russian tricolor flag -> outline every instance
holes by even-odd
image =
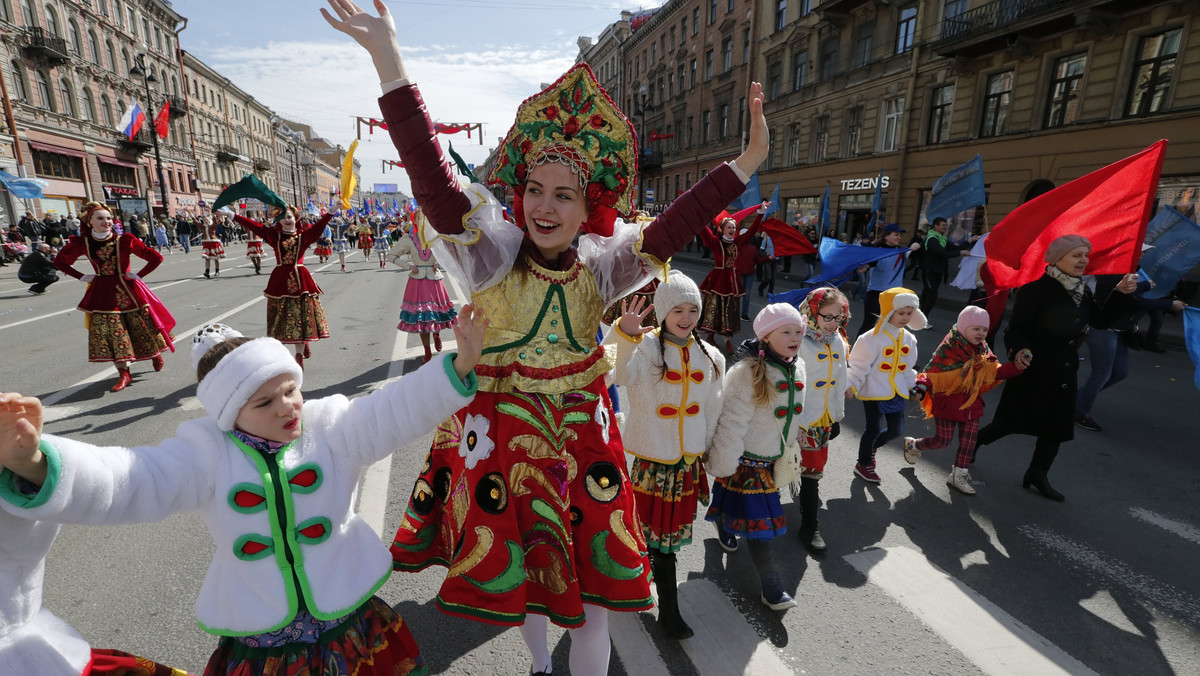
[[[131,139],[135,137],[139,132],[146,119],[144,112],[136,101],[131,101],[130,107],[126,110],[116,128],[125,134]]]

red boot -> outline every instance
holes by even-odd
[[[296,353],[295,358],[298,365],[303,369],[304,365],[304,359],[305,359],[304,355],[300,353]]]
[[[425,352],[422,363],[424,364],[429,362],[432,357],[430,346],[427,344],[424,346]]]
[[[303,355],[306,359],[311,357],[311,350],[308,342],[307,341],[304,344]]]
[[[441,342],[440,334],[435,332],[433,335],[433,340],[434,346],[436,351],[440,353],[442,349],[442,340]]]
[[[119,376],[118,380],[111,389],[112,392],[118,392],[124,390],[127,386],[131,384],[131,375],[128,368],[120,369],[119,367],[118,372]]]
[[[162,370],[165,364],[163,358],[161,354],[153,357],[152,362],[153,367],[156,372]]]

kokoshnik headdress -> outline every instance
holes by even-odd
[[[611,235],[616,215],[631,212],[633,187],[630,179],[637,174],[637,138],[632,125],[596,80],[590,68],[582,63],[573,67],[548,88],[524,101],[518,109],[516,121],[504,139],[498,158],[488,177],[489,184],[504,184],[514,189],[514,209],[518,224],[524,224],[523,197],[526,181],[532,168],[549,161],[567,162],[579,178],[588,200],[589,216],[581,229],[605,236]]]

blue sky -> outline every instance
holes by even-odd
[[[543,0],[396,0],[387,3],[395,21],[409,76],[419,84],[433,118],[440,122],[484,122],[485,141],[444,136],[468,162],[481,162],[509,128],[519,103],[570,67],[576,57],[578,36],[596,37],[610,23],[618,19],[622,8],[637,10],[638,6],[605,0],[584,3]],[[367,54],[349,38],[328,26],[317,10],[328,5],[322,0],[176,0],[172,7],[190,20],[180,39],[182,46],[277,112],[297,116],[313,124],[320,135],[346,147],[355,137],[353,116],[378,117],[378,82]],[[380,160],[397,158],[384,131],[368,137],[365,130],[356,157],[362,162],[361,181],[367,190],[375,183],[399,183],[407,193],[408,182],[401,169],[381,170]]]

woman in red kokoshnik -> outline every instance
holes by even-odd
[[[327,214],[315,223],[301,229],[298,209],[288,205],[272,227],[238,215],[233,217],[247,232],[259,237],[274,250],[275,262],[264,294],[267,298],[267,336],[296,347],[296,360],[302,367],[306,358],[312,356],[308,342],[330,337],[328,327],[319,297],[323,292],[316,283],[303,261],[305,251],[320,237],[333,214]]]
[[[81,219],[85,225],[80,235],[71,237],[55,259],[54,265],[64,273],[88,283],[87,291],[77,308],[85,312],[88,335],[88,357],[91,362],[114,362],[119,378],[112,388],[113,392],[125,389],[131,383],[130,362],[151,360],[156,372],[164,367],[162,351],[174,348],[171,332],[176,322],[160,301],[141,280],[163,261],[162,255],[144,244],[138,237],[129,233],[118,235],[113,232],[113,218],[107,207],[91,201],[84,206]],[[82,256],[92,265],[93,273],[83,274],[72,266]],[[147,263],[136,273],[131,271],[131,255],[144,259]]]
[[[747,150],[734,161],[718,165],[644,229],[616,217],[630,212],[637,153],[634,129],[583,63],[573,68],[548,89],[524,101],[498,153],[489,181],[513,189],[515,225],[504,219],[502,206],[482,184],[461,187],[444,156],[417,87],[407,79],[391,16],[382,0],[375,1],[376,17],[347,0],[329,0],[337,17],[322,9],[326,20],[370,51],[384,92],[379,105],[432,232],[422,233],[451,277],[464,285],[490,322],[476,374],[480,383],[475,401],[440,424],[392,548],[396,568],[409,571],[440,564],[450,568],[436,600],[441,611],[498,625],[518,625],[532,656],[532,673],[549,673],[548,621],[571,629],[570,672],[575,676],[608,674],[609,655],[608,612],[651,608],[648,552],[638,521],[622,443],[603,378],[616,361],[595,339],[605,307],[664,273],[666,261],[739,194],[767,153],[768,137],[759,84],[749,90],[751,133]]]

